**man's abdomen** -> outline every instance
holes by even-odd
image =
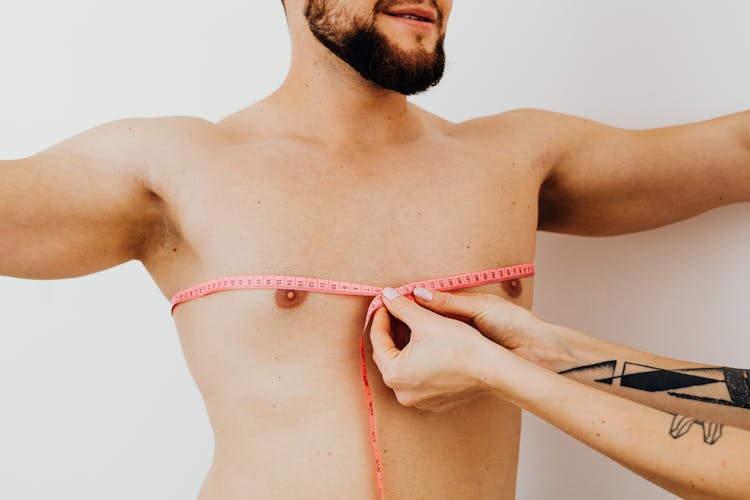
[[[361,380],[358,350],[363,316],[368,300],[312,294],[298,310],[284,311],[267,308],[275,292],[253,290],[217,294],[179,307],[175,316],[188,363],[202,393],[215,435],[214,462],[202,489],[200,499],[255,498],[324,498],[377,499],[375,463],[369,436],[367,404]],[[520,423],[519,410],[492,397],[481,398],[442,414],[400,406],[368,356],[368,371],[374,399],[377,434],[383,464],[384,492],[387,499],[438,498],[514,498]]]
[[[280,430],[275,423],[254,422],[254,430],[217,430],[214,462],[201,492],[200,499],[267,498],[291,499],[306,498],[377,499],[374,462],[369,444],[366,416],[356,421],[344,414],[351,406],[331,405],[327,411],[310,411],[308,421]],[[519,434],[519,411],[497,400],[483,399],[442,414],[433,414],[413,409],[393,408],[387,403],[379,405],[378,431],[383,460],[385,498],[392,499],[493,499],[514,498]]]

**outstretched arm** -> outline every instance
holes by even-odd
[[[142,119],[138,118],[110,122],[79,134],[28,158],[0,161],[0,275],[37,279],[49,279],[81,276],[141,257],[162,223],[163,212],[159,198],[150,188],[150,170],[153,159],[160,157],[152,152],[160,130],[159,119]]]
[[[630,400],[600,391],[537,365],[520,356],[549,351],[566,352],[565,343],[559,343],[555,334],[542,328],[537,335],[519,335],[537,322],[529,312],[494,296],[479,294],[444,294],[436,292],[430,301],[418,298],[419,305],[400,297],[383,301],[390,312],[411,328],[411,340],[403,350],[396,349],[390,334],[391,321],[383,309],[374,316],[371,333],[373,356],[386,382],[403,405],[435,410],[446,410],[465,400],[489,392],[524,408],[653,482],[685,498],[744,498],[750,486],[750,469],[745,459],[750,442],[750,432],[692,416],[665,413]],[[504,331],[503,341],[512,351],[490,340],[477,330],[462,321],[441,316],[419,304],[465,319],[479,328],[489,326]]]
[[[650,229],[688,218],[715,207],[750,200],[750,110],[692,124],[644,130],[623,129],[572,116],[536,110],[517,111],[519,122],[548,138],[548,151],[541,175],[539,229],[583,235],[613,235]]]

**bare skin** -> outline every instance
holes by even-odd
[[[392,318],[382,309],[375,314],[371,334],[373,356],[385,380],[403,405],[441,412],[488,392],[535,414],[645,478],[686,499],[745,499],[750,483],[746,458],[750,439],[750,386],[747,381],[750,370],[716,367],[664,358],[590,337],[582,332],[540,321],[531,312],[491,294],[441,293],[417,288],[414,303],[391,289],[384,290],[386,310],[412,329],[411,343],[400,350],[391,338]],[[611,381],[604,384],[595,371],[605,369],[602,363],[589,363],[613,356],[630,360],[622,372],[640,369],[624,388]],[[674,397],[690,393],[700,398]],[[678,381],[680,374],[695,377]],[[714,377],[701,379],[698,374]]]
[[[292,274],[367,283],[382,286],[533,261],[537,227],[581,234],[615,234],[660,226],[723,204],[750,199],[750,119],[747,112],[693,125],[648,131],[627,131],[568,116],[532,110],[515,111],[454,124],[409,104],[404,96],[365,81],[312,37],[301,13],[303,0],[288,0],[287,9],[293,48],[292,68],[283,86],[268,98],[215,123],[188,117],[124,120],[100,126],[31,157],[0,162],[0,275],[42,279],[81,276],[134,259],[141,260],[166,297],[198,282],[233,274]],[[373,498],[377,492],[357,353],[367,299],[255,289],[218,293],[176,307],[175,320],[190,370],[204,398],[216,441],[214,461],[199,498]],[[520,410],[494,397],[479,398],[443,414],[404,408],[377,376],[371,376],[383,459],[386,498],[514,498]],[[405,50],[432,49],[450,14],[451,1],[437,1],[444,24],[417,36],[408,24],[378,15],[377,26]],[[517,286],[497,284],[473,290],[507,297],[527,308],[532,305],[533,279],[524,279]],[[374,0],[345,2],[350,16],[372,12]],[[681,183],[684,174],[694,178],[693,189]]]
[[[382,155],[356,155],[347,161],[316,146],[267,147],[268,138],[240,149],[267,148],[270,152],[250,165],[238,156],[208,155],[213,163],[188,167],[193,175],[172,181],[193,192],[180,220],[181,233],[202,236],[170,246],[144,262],[159,284],[178,277],[177,285],[164,290],[166,295],[203,280],[238,273],[272,273],[322,277],[383,285],[533,261],[538,182],[529,173],[534,157],[512,158],[527,167],[505,172],[480,159],[486,149],[474,146],[465,126],[454,126],[425,115],[425,124],[434,130],[420,142]],[[347,497],[357,491],[366,499],[376,492],[367,426],[367,415],[359,372],[358,344],[368,300],[311,293],[302,300],[296,292],[268,290],[221,293],[176,307],[175,317],[185,354],[206,402],[216,438],[215,460],[201,498],[229,498],[246,494],[285,497]],[[513,497],[519,421],[518,410],[503,402],[486,397],[446,415],[403,409],[376,375],[372,380],[388,494],[412,498]],[[531,301],[532,280],[527,280],[524,293],[515,299],[528,308]],[[299,150],[292,163],[279,159],[276,150]],[[428,209],[435,199],[451,200],[442,210]],[[425,245],[449,249],[439,253],[416,250]],[[489,293],[504,294],[502,284],[482,288]],[[508,196],[496,196],[501,181],[507,185]],[[466,176],[459,164],[470,165],[476,175]],[[507,442],[511,445],[497,448],[492,442]],[[305,168],[300,172],[299,158],[305,158]],[[435,165],[432,154],[444,160]],[[294,470],[294,481],[286,480]]]

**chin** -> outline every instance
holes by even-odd
[[[430,55],[434,54],[436,50],[437,41],[432,39],[434,37],[420,37],[412,35],[406,36],[402,34],[396,35],[387,34],[387,40],[395,47],[407,53],[426,53]]]

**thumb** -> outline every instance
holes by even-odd
[[[371,326],[370,334],[370,338],[373,349],[372,357],[378,367],[382,373],[393,360],[397,359],[401,351],[396,347],[390,332],[391,328],[391,322],[390,317],[385,308],[380,308],[374,314]]]
[[[387,288],[383,290],[383,303],[390,313],[395,317],[403,322],[413,331],[418,322],[425,319],[429,316],[428,312],[417,304],[412,299],[400,294],[395,290],[391,288]]]

